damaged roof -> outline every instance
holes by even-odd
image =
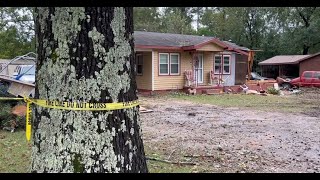
[[[277,55],[279,56],[275,56],[259,63],[259,65],[273,65],[290,64],[297,64],[303,59],[311,55]]]

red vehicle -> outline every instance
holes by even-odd
[[[301,87],[303,86],[307,86],[320,87],[320,71],[304,71],[301,77],[295,78],[290,81],[290,84],[293,86]]]

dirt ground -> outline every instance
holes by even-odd
[[[142,128],[143,133],[144,145],[151,150],[160,154],[167,160],[173,161],[196,162],[195,172],[285,172],[289,173],[294,172],[320,172],[320,117],[305,113],[291,113],[267,112],[230,107],[226,108],[218,107],[213,105],[199,104],[181,100],[171,99],[165,99],[143,98],[143,104],[147,107],[152,108],[155,112],[141,114]],[[202,169],[196,167],[204,167]]]

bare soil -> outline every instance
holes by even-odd
[[[154,112],[141,114],[142,128],[144,143],[145,146],[155,152],[162,154],[165,159],[173,161],[196,162],[199,167],[204,167],[199,171],[206,172],[289,172],[320,172],[320,119],[318,109],[313,113],[291,113],[269,112],[230,107],[224,108],[213,105],[201,104],[175,99],[143,98],[143,104],[147,107],[152,108]]]

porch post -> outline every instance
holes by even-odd
[[[151,59],[152,63],[152,91],[154,91],[154,65],[155,53],[152,49],[152,61]]]
[[[193,51],[195,52],[192,52],[192,73],[193,71],[192,75],[195,77],[193,77],[195,81],[194,83],[196,88],[198,85],[198,81],[197,83],[198,79],[198,69],[196,67],[197,62],[196,62],[198,57],[197,56],[197,52]]]
[[[281,65],[279,65],[279,70],[278,68],[279,74],[280,77],[281,75]]]
[[[220,72],[219,77],[220,75],[219,82],[219,86],[222,82],[222,80],[223,74],[222,76],[223,72],[224,59],[224,55],[222,52],[221,58],[221,62],[220,66],[221,64],[220,68]]]

